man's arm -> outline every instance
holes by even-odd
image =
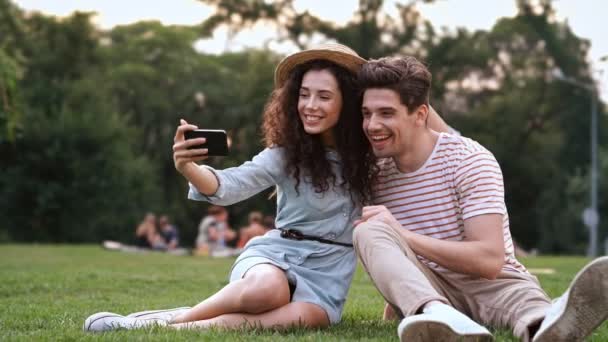
[[[429,110],[428,115],[427,124],[429,128],[437,132],[441,132],[450,133],[453,131],[449,125],[444,121],[434,109],[432,106],[429,106]]]
[[[500,272],[504,263],[504,247],[502,223],[502,215],[496,214],[488,214],[472,217],[464,221],[465,241],[457,241],[442,240],[415,233],[403,228],[400,224],[384,206],[372,206],[363,208],[362,218],[356,224],[367,221],[379,221],[390,226],[401,234],[415,253],[440,265],[455,272],[491,279],[495,279]]]
[[[473,217],[464,221],[465,240],[461,241],[442,240],[411,232],[401,227],[400,232],[415,253],[442,266],[455,272],[478,276],[489,279],[495,279],[500,272],[504,263],[503,217],[498,214],[486,214]]]
[[[464,222],[464,240],[458,241],[440,240],[417,234],[401,229],[402,233],[413,250],[418,254],[446,268],[462,273],[479,276],[490,279],[496,278],[500,272],[504,263],[505,254],[503,224],[503,219],[506,212],[504,201],[504,190],[502,174],[500,167],[494,157],[488,150],[478,149],[462,158],[455,166],[454,179],[454,189],[458,194],[457,198],[458,206]]]

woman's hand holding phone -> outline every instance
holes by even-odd
[[[191,147],[205,143],[206,138],[197,138],[186,140],[184,134],[187,131],[191,131],[199,128],[194,125],[188,124],[185,120],[181,119],[174,138],[173,153],[175,168],[201,193],[207,195],[214,195],[220,185],[215,175],[207,169],[199,167],[196,163],[204,160],[208,158],[208,151],[206,148],[198,149],[200,148],[191,149]]]
[[[173,156],[175,167],[182,175],[187,168],[195,167],[199,167],[195,164],[208,158],[208,149],[204,148],[192,149],[192,146],[200,145],[206,142],[206,138],[198,138],[186,140],[184,135],[186,131],[192,131],[198,129],[198,127],[192,124],[188,124],[185,120],[181,119],[174,138],[173,152]]]

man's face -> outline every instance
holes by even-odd
[[[375,155],[380,158],[395,157],[405,153],[410,144],[414,143],[419,124],[417,121],[417,115],[410,114],[406,106],[401,103],[398,93],[391,89],[375,88],[365,90],[362,104],[363,122],[363,129],[372,146]]]

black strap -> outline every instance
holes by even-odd
[[[353,247],[352,244],[345,243],[327,239],[321,237],[303,234],[301,231],[294,229],[280,229],[281,233],[280,235],[282,238],[299,241],[304,240],[316,241],[322,243],[342,246],[347,247]]]

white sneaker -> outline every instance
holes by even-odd
[[[179,308],[160,310],[155,310],[143,311],[132,313],[126,316],[127,317],[135,318],[139,319],[163,321],[170,323],[173,319],[175,317],[181,314],[186,312],[192,308],[190,307],[179,307]]]
[[[568,290],[560,297],[556,299],[548,309],[546,315],[532,341],[539,342],[581,341],[603,322],[608,318],[608,257],[602,257],[594,260],[584,267],[573,280]]]
[[[138,319],[130,317],[126,317],[118,314],[107,312],[100,312],[90,316],[84,321],[83,330],[89,332],[100,332],[123,329],[127,329],[127,330],[140,328],[154,325],[163,326],[167,325],[166,322],[162,321]]]
[[[492,334],[484,327],[475,322],[468,317],[452,307],[444,304],[435,304],[425,308],[424,313],[411,316],[404,318],[399,325],[398,329],[398,333],[402,342],[408,341],[438,341],[447,342],[458,341],[467,342],[472,341],[485,342],[494,340]]]

